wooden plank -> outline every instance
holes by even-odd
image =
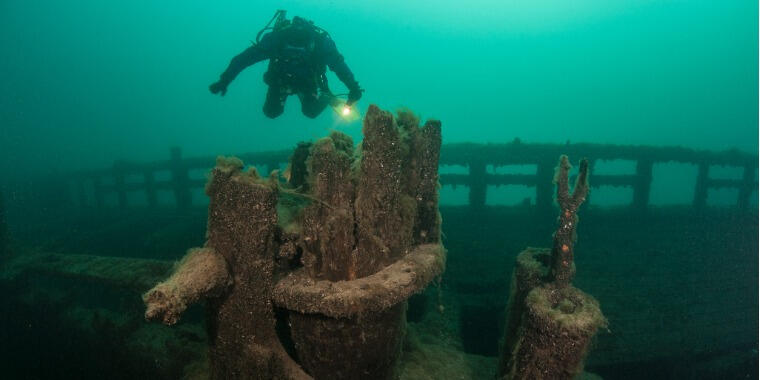
[[[17,256],[9,263],[2,276],[14,277],[24,274],[41,274],[54,277],[67,278],[99,285],[104,285],[127,289],[138,292],[144,292],[168,275],[173,263],[168,261],[72,254],[44,253],[27,253]]]
[[[493,165],[510,165],[533,164],[549,157],[555,159],[564,154],[575,160],[585,157],[591,160],[601,159],[606,160],[648,160],[654,163],[661,162],[675,162],[692,163],[709,162],[713,165],[725,165],[742,166],[749,165],[757,167],[757,156],[733,150],[719,152],[678,147],[664,147],[583,143],[575,144],[528,144],[522,143],[494,144],[455,143],[442,145],[440,165],[464,165],[476,158]]]

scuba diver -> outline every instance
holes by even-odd
[[[295,93],[301,101],[303,115],[314,119],[329,105],[336,107],[342,103],[338,96],[332,94],[328,86],[325,69],[329,67],[346,86],[349,92],[343,113],[347,113],[351,106],[361,98],[362,90],[328,33],[304,18],[294,17],[292,21],[286,19],[284,10],[278,10],[268,24],[259,32],[253,45],[232,59],[228,67],[220,76],[219,80],[208,87],[213,94],[225,95],[228,86],[243,69],[263,60],[269,59],[268,69],[264,76],[264,82],[269,85],[263,111],[268,118],[275,118],[282,114],[287,97]],[[270,27],[274,20],[274,26]]]

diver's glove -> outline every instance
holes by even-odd
[[[216,94],[220,94],[220,96],[224,96],[226,93],[228,84],[220,80],[220,81],[214,83],[209,86],[209,89],[211,93]]]
[[[346,105],[350,106],[357,102],[362,96],[363,89],[362,89],[357,85],[356,84],[349,92],[349,93]]]

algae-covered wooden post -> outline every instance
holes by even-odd
[[[405,329],[405,300],[413,294],[422,291],[429,282],[443,272],[445,253],[440,243],[440,217],[438,213],[437,174],[440,145],[440,122],[430,121],[420,128],[418,119],[409,112],[400,112],[398,119],[372,105],[366,114],[363,127],[364,139],[356,155],[349,137],[338,132],[313,144],[308,159],[292,160],[291,171],[304,161],[308,169],[308,197],[315,201],[303,211],[303,232],[299,243],[303,248],[303,269],[293,272],[278,283],[273,294],[276,304],[290,311],[290,325],[298,359],[308,373],[318,379],[393,379]]]
[[[146,318],[174,325],[190,303],[206,300],[211,374],[212,379],[329,379],[393,379],[405,329],[405,301],[443,272],[446,254],[440,242],[440,217],[438,213],[437,172],[440,147],[440,123],[432,121],[419,128],[419,120],[407,113],[399,113],[398,125],[392,115],[371,105],[364,122],[364,139],[358,155],[349,136],[337,132],[312,144],[300,144],[292,156],[290,168],[284,175],[289,185],[278,183],[278,175],[262,181],[253,169],[242,173],[243,163],[237,159],[219,159],[206,189],[210,199],[206,245],[190,251],[168,279],[144,294]],[[297,362],[285,350],[276,331],[275,305],[286,309]],[[302,267],[292,267],[299,254]]]
[[[585,159],[581,161],[579,172],[572,195],[569,191],[569,181],[568,174],[571,167],[567,157],[563,155],[560,159],[554,181],[557,187],[557,202],[560,207],[560,215],[558,219],[558,226],[554,235],[552,252],[551,271],[552,280],[560,287],[569,285],[575,273],[574,256],[574,247],[577,237],[576,232],[578,219],[577,212],[580,206],[585,200],[589,189],[588,178],[588,163]]]
[[[588,166],[586,176],[587,179],[591,176],[595,169],[598,159],[585,159],[589,162],[587,164]],[[588,210],[590,198],[590,194],[587,190],[585,196],[585,200],[579,207],[578,212]],[[650,181],[651,183],[651,176]]]
[[[414,144],[416,170],[409,172],[418,173],[417,183],[410,182],[410,191],[417,203],[417,217],[413,232],[414,244],[437,243],[441,242],[441,218],[438,209],[439,196],[438,189],[439,185],[438,178],[438,165],[442,140],[441,133],[441,122],[436,120],[428,120],[424,126]]]
[[[287,354],[275,332],[275,318],[270,295],[274,284],[274,258],[278,247],[275,240],[277,224],[276,206],[278,197],[276,184],[259,179],[255,171],[242,172],[243,165],[240,160],[219,158],[206,189],[210,200],[208,218],[207,242],[204,248],[191,250],[169,279],[155,287],[144,295],[147,319],[156,319],[168,324],[176,323],[181,312],[191,303],[201,300],[207,300],[207,322],[212,379],[304,379],[309,378]]]
[[[356,244],[354,238],[355,222],[353,208],[353,201],[355,197],[355,187],[351,172],[353,153],[353,143],[347,135],[335,132],[329,137],[318,140],[311,148],[311,154],[308,160],[309,174],[308,180],[312,196],[318,200],[306,208],[303,213],[303,243],[304,249],[302,260],[312,278],[324,277],[331,281],[352,280],[356,278],[359,259],[354,250]]]
[[[307,179],[308,173],[306,164],[312,144],[311,142],[299,142],[293,152],[290,159],[290,164],[287,170],[286,169],[288,182],[292,187],[302,190],[300,191],[308,191],[308,186]]]
[[[555,176],[560,214],[552,248],[529,248],[519,254],[513,275],[504,334],[502,339],[498,375],[498,379],[571,379],[582,372],[583,364],[591,339],[598,328],[607,324],[596,300],[570,284],[575,273],[574,254],[578,209],[585,199],[588,191],[588,161],[582,159],[573,194],[569,192],[568,174],[571,167],[566,156],[561,156]]]
[[[233,284],[232,290],[222,297],[210,299],[207,313],[212,377],[217,379],[232,378],[279,378],[285,373],[299,373],[298,367],[286,353],[275,333],[275,318],[270,296],[274,285],[274,258],[278,249],[275,240],[277,221],[276,207],[278,196],[276,185],[261,181],[253,169],[246,173],[242,172],[243,165],[240,160],[234,159],[214,168],[207,190],[210,200],[208,222],[208,246],[221,254],[227,262]]]

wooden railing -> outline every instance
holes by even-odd
[[[527,144],[517,141],[509,144],[477,144],[467,143],[447,144],[442,147],[440,164],[462,166],[469,169],[466,174],[441,173],[440,185],[465,186],[469,188],[469,205],[475,208],[486,206],[487,186],[521,185],[535,188],[535,205],[540,208],[551,208],[553,191],[552,176],[559,156],[566,153],[574,163],[582,156],[590,160],[593,187],[610,186],[633,188],[632,208],[645,211],[649,203],[654,164],[672,162],[696,165],[698,169],[694,187],[693,207],[703,209],[707,203],[708,190],[712,188],[733,188],[738,190],[736,205],[740,208],[748,208],[753,190],[757,188],[757,156],[733,150],[717,152],[674,147],[631,146],[596,144]],[[149,206],[157,206],[157,190],[170,190],[179,208],[189,207],[191,203],[191,190],[205,186],[205,179],[190,178],[189,171],[212,168],[215,157],[183,158],[179,148],[172,148],[169,160],[147,163],[115,162],[112,168],[79,172],[72,177],[74,197],[81,206],[103,207],[106,194],[115,193],[119,207],[128,207],[127,192],[144,191]],[[237,155],[248,165],[264,166],[266,173],[286,165],[291,152],[285,150]],[[594,165],[601,160],[621,160],[636,161],[634,174],[594,174]],[[711,166],[729,166],[741,168],[743,174],[741,179],[713,179],[709,175]],[[535,174],[497,174],[487,172],[487,166],[500,167],[510,165],[536,165]],[[164,171],[171,174],[168,179],[156,180],[156,173]],[[126,182],[128,176],[142,176],[142,182]]]
[[[734,150],[722,152],[703,151],[677,147],[630,146],[598,144],[526,144],[515,142],[510,144],[448,144],[442,148],[440,165],[460,165],[469,167],[469,174],[442,174],[440,180],[442,185],[462,185],[470,187],[469,204],[478,208],[485,205],[487,185],[523,185],[536,187],[536,206],[549,207],[552,203],[553,186],[552,181],[554,169],[561,154],[566,154],[575,162],[582,157],[589,158],[592,176],[591,185],[595,187],[608,186],[633,188],[633,199],[631,205],[634,209],[644,209],[649,205],[653,164],[673,162],[698,165],[698,174],[696,179],[693,204],[695,208],[702,208],[706,206],[708,188],[738,188],[737,206],[744,208],[748,207],[753,188],[757,188],[757,157]],[[636,162],[635,174],[619,175],[601,175],[593,173],[595,164],[601,160],[627,160]],[[734,180],[708,178],[710,166],[734,166],[743,168],[743,178]],[[499,166],[514,165],[536,165],[536,174],[493,174],[485,172],[487,165]]]
[[[172,191],[177,207],[182,208],[190,207],[191,201],[191,191],[196,188],[204,188],[206,179],[190,178],[189,173],[194,170],[212,169],[215,161],[215,157],[205,157],[183,158],[180,148],[171,148],[169,160],[146,163],[136,163],[121,161],[115,162],[112,168],[77,172],[73,175],[72,182],[74,193],[74,199],[82,206],[102,207],[105,203],[104,199],[107,194],[114,192],[117,196],[117,202],[120,207],[128,207],[127,196],[128,192],[140,191],[145,193],[148,205],[152,207],[156,206],[158,202],[157,192],[163,190]],[[267,173],[278,168],[289,160],[290,151],[282,151],[249,153],[236,155],[248,165],[265,165]],[[131,176],[142,176],[142,182],[129,182],[125,179]],[[170,174],[168,179],[156,179],[157,173],[166,172]],[[92,193],[92,199],[88,199],[87,193]],[[112,184],[107,183],[106,179],[112,179]]]

